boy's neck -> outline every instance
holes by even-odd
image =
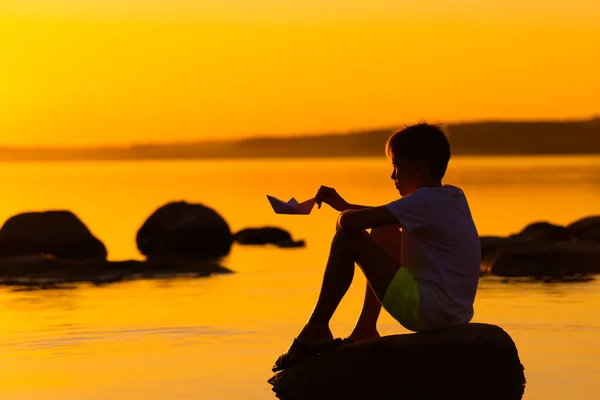
[[[419,188],[424,187],[439,187],[443,186],[442,181],[440,180],[430,179],[432,180],[428,180],[421,182],[422,183],[418,186]]]

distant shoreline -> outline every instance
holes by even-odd
[[[95,159],[89,158],[85,159],[81,158],[49,159],[30,159],[6,160],[0,159],[0,165],[5,164],[58,164],[81,163],[124,163],[147,162],[182,162],[205,161],[279,161],[294,160],[319,161],[332,160],[355,159],[363,159],[384,160],[386,154],[382,153],[377,155],[357,156],[317,156],[295,157],[280,157],[276,156],[268,157],[205,157],[175,158],[121,158],[117,159],[101,158]],[[547,154],[453,154],[451,158],[456,159],[478,158],[485,159],[531,158],[600,158],[600,152],[598,153],[573,153],[569,154],[565,153]]]
[[[302,159],[364,157],[384,156],[384,146],[393,129],[389,128],[341,134],[330,134],[276,138],[254,138],[231,141],[202,141],[186,143],[133,145],[122,147],[74,148],[52,148],[0,147],[0,161],[11,162],[60,161],[190,160],[201,159],[254,159],[297,158]],[[600,154],[600,118],[579,121],[509,122],[481,122],[450,124],[444,126],[451,142],[454,155],[491,156],[562,155],[591,155]]]

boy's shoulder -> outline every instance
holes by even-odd
[[[466,201],[466,197],[464,191],[459,187],[453,185],[445,184],[444,185],[435,187],[428,187],[424,186],[419,188],[409,196],[413,196],[415,200],[419,199],[424,201],[435,200],[453,200]]]
[[[442,193],[463,192],[461,188],[457,186],[449,184],[444,184],[440,186],[423,186],[417,189],[413,194],[416,193],[420,192],[433,193]]]
[[[451,185],[444,185],[436,187],[422,187],[416,190],[412,193],[399,199],[387,204],[387,208],[395,215],[397,219],[408,232],[414,232],[427,228],[437,227],[459,221],[471,223],[472,218],[470,214],[469,206],[463,191],[459,187]]]

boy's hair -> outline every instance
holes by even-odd
[[[419,159],[423,159],[428,163],[431,174],[436,178],[441,180],[444,177],[451,154],[449,142],[440,125],[422,122],[417,124],[408,126],[393,133],[388,140],[386,144],[386,153],[388,157],[405,158],[411,162]]]

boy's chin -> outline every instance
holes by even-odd
[[[397,187],[397,189],[400,195],[401,196],[403,197],[409,195],[415,191],[410,189],[411,188],[401,187]]]

